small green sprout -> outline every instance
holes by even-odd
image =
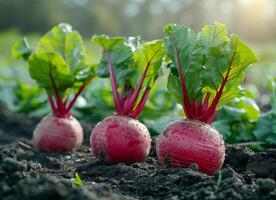
[[[222,177],[222,175],[221,171],[218,171],[217,176],[218,174],[217,184],[216,182],[215,190],[217,193],[220,189]]]
[[[84,184],[83,183],[78,173],[76,171],[74,178],[73,177],[72,182],[75,186],[79,187],[83,187]]]

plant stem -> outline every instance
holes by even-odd
[[[136,118],[137,118],[142,111],[148,98],[151,88],[146,88],[146,90],[145,90],[141,99],[134,111],[132,112],[130,116],[135,119]]]
[[[82,93],[85,88],[90,82],[92,80],[92,76],[91,78],[85,81],[79,89],[77,93],[75,95],[73,99],[69,104],[67,108],[65,109],[65,113],[69,113],[71,109],[75,103],[80,94]]]
[[[110,77],[112,85],[112,89],[113,99],[115,104],[115,108],[118,114],[122,114],[123,112],[122,106],[122,102],[119,94],[118,89],[117,81],[115,76],[114,67],[112,63],[110,57],[109,52],[110,51],[106,50],[106,57],[109,65]]]
[[[59,93],[55,84],[54,80],[52,76],[52,68],[50,68],[50,75],[49,73],[51,83],[54,90],[56,101],[57,105],[56,112],[57,110],[56,114],[57,116],[66,117],[66,114],[64,114],[64,105],[61,98],[60,97]]]
[[[128,113],[133,109],[135,102],[136,101],[141,89],[145,78],[151,62],[148,62],[146,68],[141,77],[137,86],[134,91],[134,92],[131,96],[129,101],[128,102],[126,106],[127,108],[126,112]]]
[[[180,58],[179,53],[180,53],[176,46],[177,45],[175,45],[175,49],[177,57],[176,59],[177,63],[177,67],[181,82],[182,89],[183,101],[183,108],[185,113],[188,118],[193,118],[193,113],[191,108],[191,104],[190,103],[187,89],[185,81],[185,76],[183,74],[182,70],[182,66],[180,62]],[[175,44],[175,41],[174,43]]]
[[[218,178],[215,188],[215,192],[218,192],[220,189],[222,179],[222,175],[221,171],[218,171]]]
[[[183,109],[185,113],[185,115],[189,118],[193,118],[193,114],[190,101],[189,98],[187,89],[185,81],[185,77],[182,71],[182,67],[183,68],[180,62],[180,50],[177,48],[175,38],[171,35],[169,33],[169,37],[170,37],[174,47],[176,56],[177,68],[178,72],[181,82],[182,91],[183,99]]]
[[[218,92],[216,94],[210,106],[207,110],[206,113],[201,116],[200,120],[205,121],[207,123],[212,123],[213,119],[214,120],[216,113],[216,108],[222,95],[224,88],[227,82],[232,68],[232,64],[235,56],[236,55],[237,43],[236,45],[233,54],[228,64],[228,69],[225,76],[222,81],[222,83],[220,87]]]
[[[127,96],[124,100],[123,107],[123,114],[126,115],[127,113],[129,103],[130,99],[133,94],[134,90],[131,88],[129,91],[128,95]]]
[[[193,101],[191,106],[192,106],[193,111],[194,115],[194,119],[195,117],[196,119],[199,118],[201,109],[202,107],[201,103],[195,100],[196,101]]]
[[[51,96],[48,94],[47,93],[48,99],[48,100],[50,104],[53,114],[56,114],[56,110],[57,112],[56,107],[54,101],[52,97],[53,96]]]

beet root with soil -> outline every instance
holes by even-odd
[[[156,145],[156,149],[159,160],[163,165],[170,165],[176,167],[189,167],[190,165],[195,163],[199,167],[199,171],[201,171],[207,174],[212,175],[218,170],[219,170],[223,163],[225,155],[225,148],[223,139],[221,135],[213,128],[209,125],[199,121],[185,120],[180,120],[168,126],[165,130],[158,138]]]
[[[149,133],[145,125],[144,125],[137,120],[130,118],[126,116],[119,116],[115,115],[108,117],[95,126],[91,134],[90,142],[91,144],[92,150],[97,159],[102,160],[108,163],[118,163],[122,162],[128,164],[136,162],[144,161],[148,155],[150,150],[151,145],[151,141]]]
[[[33,133],[32,141],[34,145],[38,150],[52,152],[67,151],[71,151],[79,148],[83,141],[83,130],[79,122],[72,116],[65,118],[56,117],[51,115],[43,118],[39,124],[36,127]]]
[[[152,148],[148,158],[144,162],[128,165],[120,163],[113,165],[108,165],[98,160],[93,156],[87,139],[79,149],[71,153],[65,152],[56,153],[40,152],[33,147],[31,140],[26,138],[31,138],[33,128],[36,124],[37,120],[29,120],[26,116],[10,113],[8,114],[0,113],[0,117],[4,115],[5,119],[0,127],[2,133],[0,149],[0,195],[3,200],[57,199],[88,200],[104,200],[119,199],[129,200],[140,199],[144,200],[175,199],[196,199],[200,200],[209,199],[237,199],[260,200],[276,199],[276,149],[269,149],[263,152],[254,152],[247,147],[236,145],[226,145],[225,160],[221,170],[213,176],[209,176],[197,171],[193,165],[188,168],[176,168],[168,166],[162,166],[158,163],[155,148],[155,140],[152,141]],[[72,180],[77,171],[83,183],[83,187],[77,187]],[[17,131],[8,129],[12,121],[17,127]],[[26,137],[21,139],[14,139],[10,142],[12,138],[19,138],[23,136]],[[27,134],[22,135],[23,128]],[[4,144],[3,141],[9,141],[9,144]],[[82,127],[87,127],[85,123]],[[91,132],[85,132],[87,135]]]

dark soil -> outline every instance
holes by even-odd
[[[84,145],[78,151],[71,153],[45,153],[37,152],[31,145],[30,140],[26,139],[31,137],[32,131],[37,120],[28,119],[20,120],[20,115],[9,114],[12,118],[3,122],[3,112],[0,116],[0,140],[2,144],[0,147],[0,196],[2,200],[31,199],[47,200],[62,199],[75,200],[90,199],[100,200],[117,199],[143,199],[147,200],[158,199],[170,199],[174,200],[183,199],[248,199],[253,200],[272,199],[276,199],[276,149],[271,149],[260,153],[256,153],[247,148],[234,145],[227,145],[226,152],[226,159],[223,168],[214,176],[208,176],[197,171],[195,166],[186,169],[162,167],[157,163],[154,147],[146,162],[129,165],[122,164],[112,165],[106,165],[95,160],[88,145]],[[77,171],[83,182],[84,186],[80,187],[74,185],[72,179],[74,175]],[[90,130],[86,132],[86,144],[89,134]],[[13,139],[12,143],[3,144],[10,140]],[[28,125],[21,124],[27,120]],[[13,140],[20,136],[24,138]],[[88,129],[93,128],[88,125]],[[9,134],[13,136],[12,139]]]

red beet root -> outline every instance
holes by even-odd
[[[115,163],[122,162],[128,164],[145,160],[145,159],[149,153],[151,142],[150,136],[148,130],[143,124],[136,120],[125,116],[109,116],[97,125],[92,132],[90,139],[91,144],[93,152],[97,159],[103,160],[109,163]]]
[[[95,76],[94,67],[87,62],[85,48],[80,34],[72,28],[69,24],[62,23],[54,27],[41,38],[36,50],[32,49],[25,38],[16,42],[13,48],[13,54],[15,58],[22,58],[29,64],[29,71],[31,78],[35,80],[39,87],[45,89],[53,115],[44,117],[34,130],[33,137],[33,142],[36,148],[43,151],[53,152],[62,151],[71,151],[79,147],[83,140],[83,131],[81,126],[77,120],[71,114],[71,110],[81,94]]]
[[[218,132],[210,125],[215,119],[218,109],[224,104],[230,101],[241,93],[240,86],[245,68],[252,63],[258,60],[254,52],[234,34],[229,36],[224,25],[219,23],[215,23],[217,24],[204,26],[201,31],[197,33],[193,31],[187,26],[172,24],[167,25],[164,30],[167,35],[164,39],[167,56],[172,60],[168,67],[171,69],[168,81],[168,91],[175,95],[177,103],[181,103],[187,120],[178,121],[168,127],[159,137],[157,141],[157,156],[162,164],[170,163],[172,166],[187,167],[195,162],[198,166],[200,171],[210,175],[214,174],[223,164],[225,153],[224,141]]]
[[[145,105],[151,90],[156,80],[160,75],[159,70],[162,64],[164,52],[163,44],[163,40],[156,40],[140,44],[139,38],[134,41],[132,37],[128,39],[120,37],[111,38],[106,35],[92,36],[91,42],[95,45],[103,47],[101,62],[98,67],[98,76],[105,78],[107,73],[102,73],[108,69],[109,76],[111,81],[112,92],[116,115],[108,117],[98,124],[91,133],[90,142],[93,152],[97,159],[110,163],[114,163],[122,162],[128,164],[136,162],[144,161],[149,153],[151,142],[149,132],[145,126],[135,119],[140,115]],[[140,75],[140,80],[136,79],[137,75]]]
[[[208,124],[199,121],[185,120],[180,120],[170,125],[159,137],[156,144],[157,155],[161,164],[168,164],[175,167],[187,167],[194,163],[198,165],[200,171],[205,173],[211,175],[215,172],[222,166],[224,159],[225,155],[225,151],[224,142],[222,138],[218,132]]]
[[[52,152],[65,151],[71,151],[78,148],[82,144],[83,138],[83,130],[79,122],[72,116],[67,118],[63,118],[57,117],[51,115],[43,118],[41,122],[37,125],[34,131],[32,141],[36,148],[42,151]]]

